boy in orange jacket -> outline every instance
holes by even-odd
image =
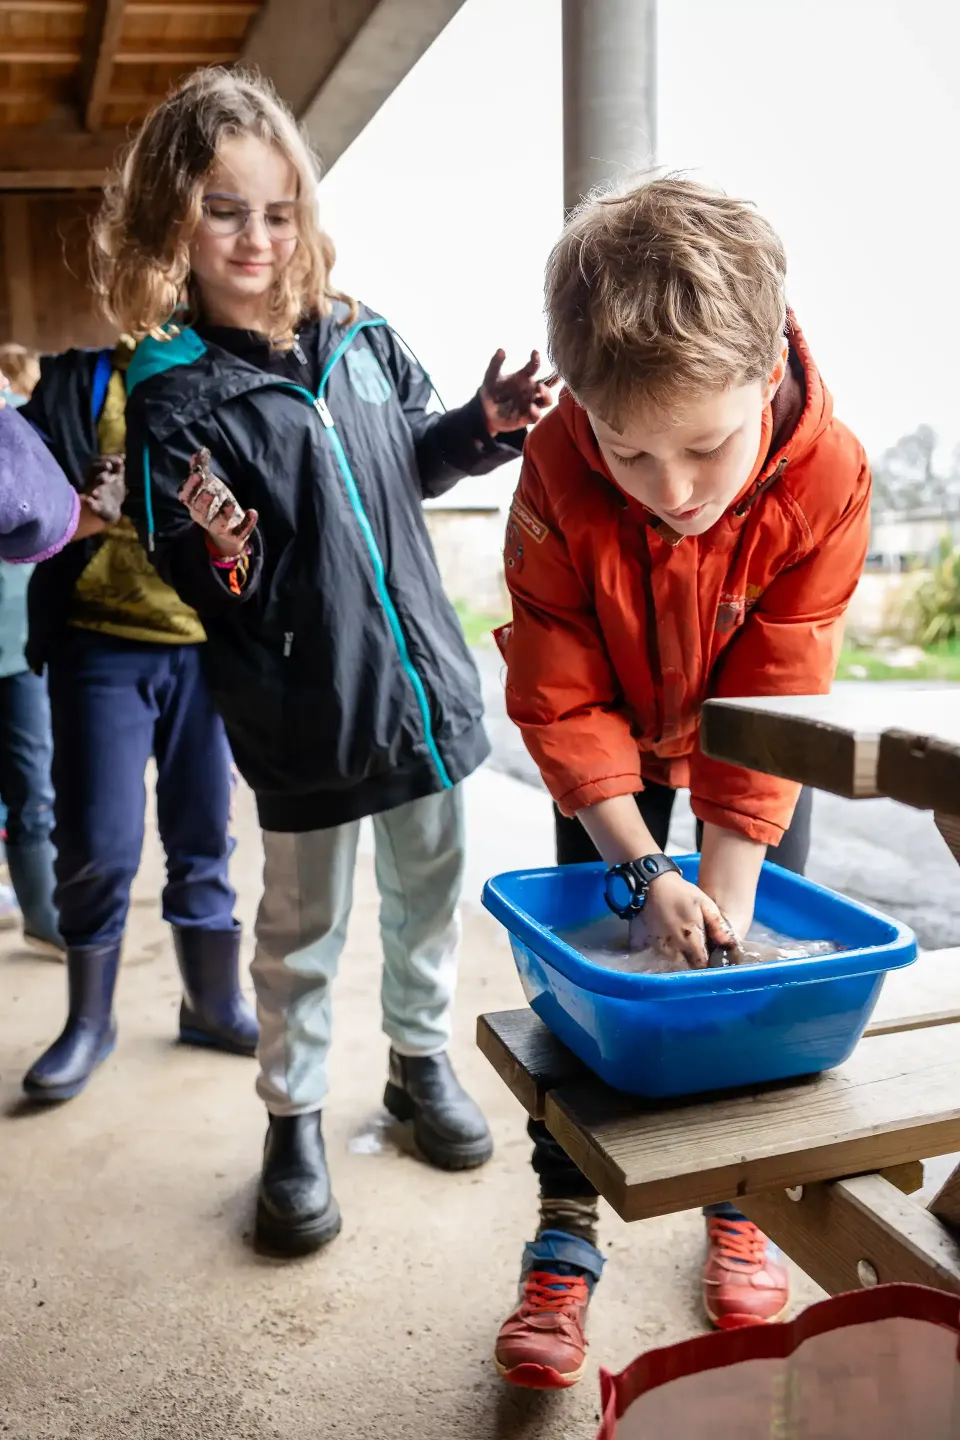
[[[753,207],[676,176],[585,202],[561,235],[547,268],[546,302],[552,359],[567,387],[556,410],[530,436],[508,527],[505,560],[514,618],[500,638],[507,665],[507,706],[557,803],[557,863],[601,858],[620,872],[650,936],[666,954],[702,967],[710,945],[747,933],[764,855],[802,871],[809,834],[809,803],[794,784],[711,760],[697,749],[700,709],[706,697],[826,692],[835,671],[845,610],[862,568],[868,542],[870,477],[862,446],[840,422],[784,296],[785,258],[781,241]],[[597,1194],[542,1126],[531,1125],[542,1198],[538,1237],[524,1251],[520,1304],[499,1332],[496,1355],[500,1375],[514,1383],[552,1389],[574,1384],[584,1368],[586,1310],[604,1261],[596,1246]],[[704,1297],[708,1318],[722,1328],[776,1321],[788,1306],[787,1273],[766,1237],[729,1205],[708,1213]],[[689,786],[702,855],[698,886],[686,881],[663,855],[674,791]]]

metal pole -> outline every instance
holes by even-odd
[[[564,205],[568,213],[593,187],[632,171],[649,169],[656,161],[656,0],[563,0]]]

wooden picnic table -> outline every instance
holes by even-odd
[[[872,1021],[851,1059],[835,1070],[804,1080],[673,1101],[646,1101],[611,1090],[554,1037],[530,1009],[480,1016],[478,1045],[530,1115],[544,1123],[616,1212],[629,1221],[731,1199],[816,1281],[833,1293],[879,1282],[906,1280],[960,1292],[960,1165],[926,1208],[910,1197],[922,1180],[921,1159],[960,1151],[960,948],[927,953],[913,965],[888,976]],[[708,755],[853,798],[884,795],[933,812],[938,827],[960,863],[960,689],[900,690],[866,683],[825,696],[709,701],[704,708],[701,742]]]

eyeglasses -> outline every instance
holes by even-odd
[[[297,231],[296,211],[292,202],[283,202],[266,207],[263,211],[253,211],[246,201],[238,196],[214,193],[203,197],[201,209],[204,224],[210,233],[220,236],[241,234],[247,227],[253,214],[262,214],[268,234],[274,240],[296,239]]]

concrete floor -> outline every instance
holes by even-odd
[[[171,947],[156,906],[162,859],[151,834],[137,886],[118,1001],[121,1043],[82,1097],[58,1109],[24,1112],[17,1099],[20,1074],[62,1023],[62,967],[27,956],[8,935],[0,948],[0,1436],[23,1440],[315,1440],[319,1437],[520,1440],[592,1440],[598,1417],[597,1362],[618,1369],[640,1351],[696,1333],[701,1220],[688,1214],[629,1227],[605,1210],[601,1240],[611,1259],[592,1311],[592,1367],[578,1390],[547,1398],[509,1390],[497,1379],[489,1356],[497,1326],[512,1302],[520,1250],[535,1217],[535,1190],[519,1108],[472,1044],[475,1013],[523,1003],[509,952],[499,928],[471,903],[467,910],[456,1050],[458,1068],[491,1117],[498,1153],[486,1170],[461,1176],[437,1174],[403,1151],[378,1110],[386,1052],[378,1021],[376,903],[369,854],[362,856],[355,914],[337,992],[332,1097],[324,1124],[345,1230],[325,1253],[293,1264],[260,1259],[250,1248],[249,1231],[264,1119],[253,1091],[253,1062],[178,1048],[172,1042],[179,993]],[[483,872],[538,860],[550,837],[545,796],[486,771],[470,785],[471,902]],[[259,841],[249,796],[240,803],[235,871],[244,923],[250,925],[259,893]],[[817,1290],[801,1278],[797,1302],[817,1298]]]

